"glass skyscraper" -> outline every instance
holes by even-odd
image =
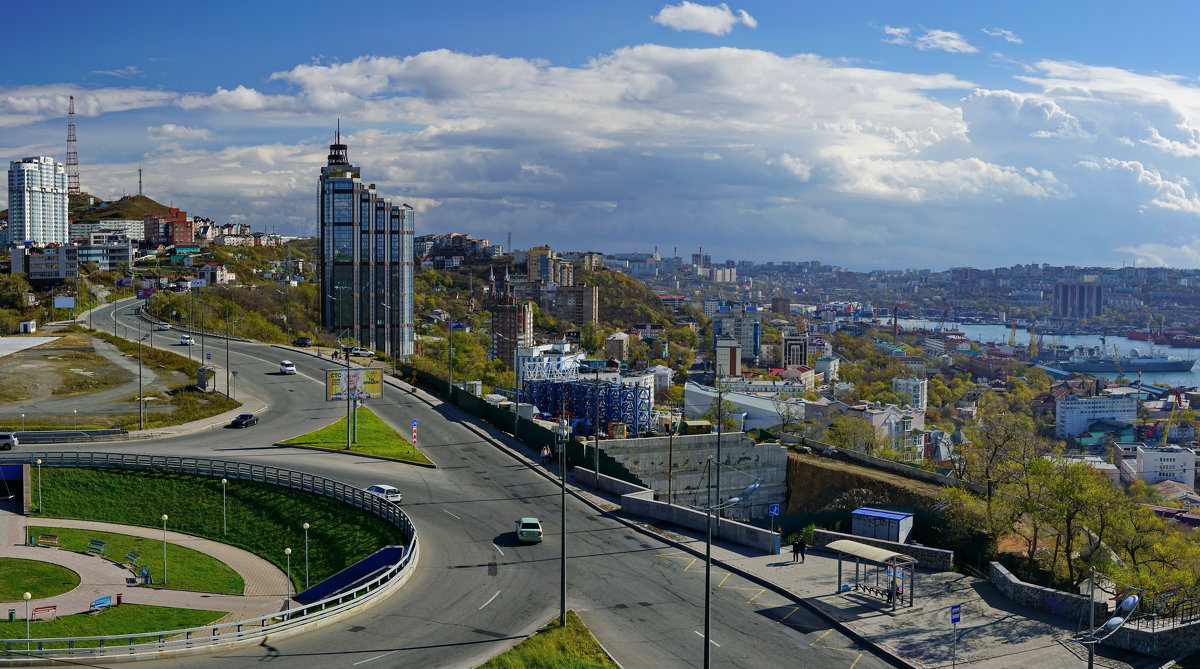
[[[362,183],[360,168],[349,163],[347,146],[340,143],[340,131],[330,148],[327,164],[321,172],[318,194],[318,220],[320,232],[320,254],[322,326],[335,336],[352,338],[365,347],[399,357],[413,354],[414,336],[413,299],[413,258],[414,210],[406,204],[394,205],[378,195],[373,184]]]
[[[17,161],[11,161],[8,176],[9,242],[18,243],[29,241],[39,245],[69,243],[67,180],[65,165],[50,157],[27,157]]]

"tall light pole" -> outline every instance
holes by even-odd
[[[561,491],[560,502],[560,526],[561,530],[560,553],[560,626],[565,630],[566,624],[566,543],[566,478],[567,472],[566,461],[567,439],[570,429],[564,416],[562,417],[555,432],[562,442],[559,449]]]
[[[513,344],[513,354],[512,367],[514,374],[515,386],[514,390],[513,407],[514,418],[513,435],[514,439],[518,438],[519,414],[519,403],[521,387],[521,377],[519,369],[519,341],[511,339],[503,334],[493,331],[494,336],[498,337]]]
[[[40,458],[35,461],[38,469],[38,512],[44,514],[43,498],[42,493],[42,471],[41,467],[43,462]]]
[[[305,547],[305,589],[309,590],[309,537],[308,532],[310,528],[310,524],[306,522],[301,525],[304,531]]]
[[[142,341],[151,335],[146,335],[138,340],[138,355],[139,371],[138,375],[139,391],[138,395],[139,411],[139,430],[145,430],[144,419],[144,405],[143,378]]]
[[[448,325],[447,331],[448,349],[448,388],[447,392],[449,401],[453,404],[454,400],[453,392],[454,388],[453,381],[453,358],[454,354],[453,335],[454,324],[452,317],[448,317],[447,325]]]
[[[284,552],[287,563],[287,575],[288,589],[287,594],[290,599],[293,590],[291,573],[290,568],[290,563],[292,551],[290,547],[285,547]]]
[[[226,392],[227,398],[232,399],[230,381],[231,376],[230,375],[230,348],[229,350],[230,341],[233,335],[235,325],[243,320],[244,317],[228,322],[229,333],[226,339],[226,367],[227,377]]]
[[[394,378],[396,376],[397,360],[397,352],[395,349],[395,336],[389,338],[389,345],[393,366],[392,374]],[[392,331],[396,329],[392,318],[394,310],[391,306],[381,300],[379,304],[388,310],[389,317],[388,322],[389,327]]]
[[[31,592],[24,592],[22,596],[25,602],[26,637],[27,641],[27,651],[29,648],[30,628],[29,603],[32,597]]]
[[[340,334],[336,342],[342,350],[345,366],[345,370],[341,385],[346,398],[347,421],[346,430],[346,450],[351,450],[352,428],[351,424],[352,418],[352,404],[351,389],[349,381],[350,371],[350,356],[353,340],[346,339],[348,343],[343,342],[343,335],[349,332],[349,328]],[[330,295],[330,299],[334,299]]]
[[[24,432],[25,430],[25,414],[21,412],[21,431]]]
[[[289,317],[290,313],[290,292],[276,289],[274,290],[285,297],[285,312],[283,318],[285,325],[285,335],[290,341],[290,321]]]
[[[73,409],[73,428],[74,430],[78,430],[77,421],[77,409]]]
[[[162,514],[161,519],[163,523],[163,575],[162,582],[164,586],[167,584],[167,528],[168,514]]]
[[[596,486],[599,490],[600,460],[600,448],[599,444],[600,430],[599,422],[600,410],[600,401],[599,380],[600,370],[596,367],[595,374],[593,398],[594,406],[594,418],[593,427],[594,433],[593,456],[593,469],[596,476]]]
[[[221,478],[222,492],[223,526],[223,536],[227,534],[227,478]]]
[[[707,496],[708,501],[706,505],[700,506],[689,505],[693,509],[705,511],[706,515],[705,589],[704,610],[704,628],[703,641],[704,645],[703,662],[704,669],[710,669],[710,643],[711,583],[711,553],[713,530],[713,512],[721,510],[741,503],[762,484],[762,478],[755,478],[752,483],[736,496],[727,499],[717,504],[713,504],[713,486],[709,484]],[[711,454],[708,459],[708,467],[713,466],[713,459]],[[718,515],[717,522],[721,519]]]

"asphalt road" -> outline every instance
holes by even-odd
[[[431,406],[409,393],[388,386],[383,399],[369,402],[370,408],[397,427],[420,420],[419,447],[439,466],[431,469],[336,453],[277,447],[271,444],[325,426],[345,414],[344,404],[324,402],[322,370],[334,363],[270,345],[232,343],[229,362],[238,372],[234,393],[250,393],[270,405],[257,426],[242,430],[216,428],[165,439],[63,447],[70,448],[211,457],[303,470],[362,486],[383,482],[400,488],[421,540],[421,559],[415,574],[399,592],[357,614],[310,632],[228,652],[142,662],[149,667],[244,667],[267,661],[294,667],[475,667],[529,635],[559,614],[560,487],[465,424],[469,417],[443,404]],[[627,669],[656,669],[703,666],[703,564],[658,538],[637,532],[567,495],[567,607],[576,611],[610,652]],[[713,666],[761,669],[766,667],[805,666],[841,669],[890,666],[790,600],[714,568],[710,649]],[[547,535],[541,544],[517,546],[511,530],[515,518],[539,516]],[[115,316],[132,334],[149,326],[133,317],[127,301]],[[94,312],[94,324],[112,331],[109,307]],[[280,359],[296,362],[297,375],[278,375]],[[217,363],[224,365],[224,345],[208,348]]]

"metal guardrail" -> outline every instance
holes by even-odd
[[[24,444],[34,444],[88,441],[100,441],[127,438],[128,432],[118,429],[95,429],[93,430],[60,430],[22,431],[16,433],[19,443]]]
[[[1,639],[0,662],[41,657],[71,656],[75,657],[149,654],[234,644],[297,628],[348,611],[389,591],[415,565],[418,553],[418,540],[410,519],[399,507],[361,489],[321,476],[269,466],[202,458],[94,452],[33,452],[0,458],[0,462],[32,464],[40,458],[44,467],[73,467],[143,469],[254,481],[290,488],[335,499],[377,516],[400,529],[409,539],[404,556],[381,574],[349,591],[309,604],[265,616],[240,621],[193,628],[121,635],[30,639]]]

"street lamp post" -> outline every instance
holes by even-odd
[[[139,430],[145,430],[144,419],[144,407],[143,378],[142,341],[151,335],[147,335],[138,340],[138,354],[139,372],[138,376],[139,388],[138,398],[139,408]]]
[[[567,472],[566,461],[567,439],[570,429],[564,416],[560,420],[556,434],[561,440],[559,451],[561,491],[560,502],[560,526],[561,530],[560,553],[560,625],[564,630],[566,626],[566,494],[566,478]]]
[[[301,525],[304,531],[305,549],[305,589],[309,589],[309,539],[308,532],[310,528],[310,524],[306,522]]]
[[[287,547],[283,550],[286,557],[287,565],[287,578],[288,596],[290,597],[292,593],[292,581],[290,567],[290,563],[292,551],[290,547]]]
[[[713,485],[708,485],[708,504],[701,506],[688,505],[693,509],[705,511],[706,515],[705,587],[704,612],[704,628],[703,641],[704,645],[703,662],[704,669],[709,669],[710,663],[711,574],[711,553],[713,530],[713,511],[719,511],[741,503],[761,485],[763,479],[755,478],[753,482],[738,495],[716,504],[713,503]],[[711,454],[708,459],[708,465],[712,467],[713,459]],[[720,517],[716,519],[719,524]]]
[[[222,492],[222,498],[223,520],[222,526],[223,528],[223,535],[227,534],[227,478],[221,478]]]
[[[73,429],[77,430],[78,429],[77,422],[77,409],[73,409]]]
[[[161,519],[163,523],[163,575],[162,582],[164,586],[167,584],[167,528],[168,514],[162,514]]]
[[[40,458],[35,461],[38,469],[38,509],[39,513],[44,513],[42,490],[42,471],[41,467],[43,462]]]
[[[230,375],[230,353],[229,344],[234,332],[234,326],[245,318],[244,317],[229,322],[229,333],[226,339],[226,367],[227,377],[226,394],[229,399],[232,399],[230,381],[231,376]]]
[[[501,333],[493,332],[495,336],[510,342],[513,344],[513,354],[512,367],[514,374],[515,386],[514,390],[513,407],[514,418],[513,435],[514,439],[518,438],[519,416],[519,404],[521,385],[521,377],[519,369],[519,341],[511,339]]]
[[[395,343],[396,336],[390,337],[389,338],[390,353],[392,358],[392,374],[394,378],[396,376],[397,362],[397,353]],[[393,321],[393,314],[394,310],[391,306],[384,302],[380,301],[380,305],[387,309],[389,314],[388,325],[391,330],[397,330],[396,326]]]
[[[600,448],[599,444],[600,430],[599,422],[600,410],[600,403],[599,380],[600,371],[597,367],[594,371],[595,375],[593,398],[594,406],[594,416],[593,429],[594,433],[593,456],[593,470],[595,474],[596,489],[599,489],[600,461]]]
[[[31,636],[30,631],[29,603],[32,597],[31,592],[24,592],[22,596],[24,600],[25,604],[26,634],[27,644],[27,651],[29,647],[29,640]]]
[[[25,414],[21,412],[21,431],[24,432],[25,430]]]

